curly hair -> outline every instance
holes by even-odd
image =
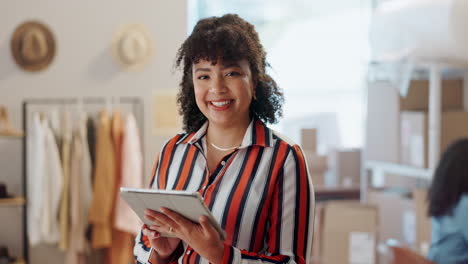
[[[175,64],[179,69],[183,64],[183,74],[177,99],[179,111],[183,118],[183,129],[189,133],[197,131],[207,119],[199,109],[196,103],[192,75],[192,66],[202,60],[209,60],[215,65],[218,59],[231,62],[246,59],[249,63],[255,88],[254,92],[255,96],[250,106],[250,115],[258,118],[266,123],[276,123],[282,115],[283,94],[274,80],[266,72],[266,67],[270,66],[266,61],[266,53],[260,41],[254,26],[235,14],[227,14],[220,17],[210,17],[198,21],[191,35],[187,38],[178,51]]]
[[[433,178],[428,194],[428,200],[429,204],[428,213],[429,216],[434,216],[451,215],[460,198],[464,194],[468,194],[468,137],[457,141],[448,147],[442,156],[436,169]]]

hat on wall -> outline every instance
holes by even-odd
[[[46,25],[36,21],[28,21],[17,27],[11,40],[11,49],[14,59],[19,66],[25,70],[30,71],[39,71],[45,69],[52,61],[55,55],[56,46],[53,34]]]
[[[149,32],[143,25],[137,24],[124,26],[115,32],[112,42],[112,54],[115,60],[124,68],[130,70],[139,70],[149,63],[154,53],[154,44]]]

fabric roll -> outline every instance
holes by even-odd
[[[427,61],[456,62],[468,61],[468,16],[468,1],[464,0],[393,0],[384,2],[377,7],[373,13],[370,34],[370,43],[374,60],[381,61],[392,61],[406,59]]]

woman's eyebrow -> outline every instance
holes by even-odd
[[[234,62],[230,63],[228,63],[223,65],[223,69],[234,67],[239,67],[240,69],[240,65],[238,63]]]
[[[199,71],[208,72],[212,71],[211,70],[210,68],[197,68],[195,71],[195,73]]]

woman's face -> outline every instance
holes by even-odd
[[[243,127],[249,123],[249,109],[252,99],[254,86],[248,60],[243,60],[230,63],[219,61],[214,65],[209,61],[205,60],[201,60],[192,67],[194,89],[197,106],[209,121],[210,125],[214,125],[226,128],[232,126]]]

